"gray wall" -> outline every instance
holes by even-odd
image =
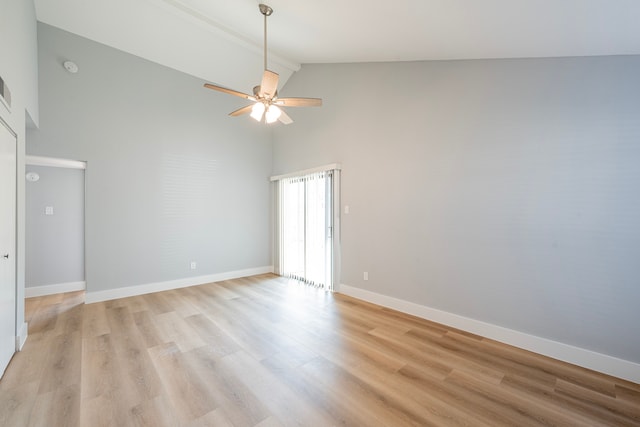
[[[343,163],[342,203],[350,206],[350,215],[342,215],[342,283],[426,306],[640,363],[640,340],[634,339],[640,319],[640,262],[640,56],[520,60],[452,61],[382,64],[308,65],[290,79],[283,96],[321,96],[325,104],[322,108],[291,110],[295,124],[274,130],[274,175],[334,162]],[[369,281],[363,281],[363,271],[369,271]]]
[[[26,287],[50,285],[84,281],[84,170],[27,165],[25,171],[39,173],[40,179],[35,182],[27,181],[26,196]],[[53,207],[53,215],[45,215],[46,207]]]
[[[39,121],[37,49],[35,8],[32,0],[2,0],[0,18],[0,50],[2,54],[0,62],[0,75],[11,90],[12,98],[12,108],[10,113],[0,104],[0,115],[17,134],[17,177],[24,177],[24,170],[26,138],[26,125],[36,125]],[[25,208],[25,180],[17,179],[17,230],[16,283],[17,293],[16,334],[26,338],[26,324],[24,320],[25,256],[25,225],[24,220]]]
[[[28,135],[27,154],[87,161],[86,180],[86,279],[88,292],[240,270],[271,265],[269,178],[271,170],[271,133],[253,121],[228,117],[227,113],[242,105],[242,100],[204,89],[203,81],[43,24],[38,24],[41,118],[40,129]],[[68,59],[77,63],[80,72],[70,75],[61,64]],[[197,261],[198,269],[190,270],[190,261]]]

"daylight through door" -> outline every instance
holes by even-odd
[[[284,177],[278,180],[278,270],[278,274],[300,280],[314,286],[328,290],[333,290],[334,274],[334,237],[335,233],[334,208],[334,189],[337,170],[324,170],[302,175]]]

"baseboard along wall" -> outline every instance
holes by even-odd
[[[82,281],[76,282],[71,282],[47,285],[25,287],[25,296],[26,298],[50,295],[68,292],[80,291],[86,289],[86,282]]]
[[[359,299],[462,330],[559,360],[637,383],[640,383],[640,364],[547,339],[429,307],[351,286],[342,283],[337,292]],[[254,268],[154,283],[130,286],[94,292],[88,291],[85,296],[85,303],[90,304],[115,299],[180,288],[274,272],[273,265]],[[85,290],[85,282],[72,282],[68,283],[25,288],[26,298],[81,290]],[[26,326],[24,326],[25,335],[20,337],[16,347],[21,348],[26,338]]]
[[[348,285],[341,284],[337,292],[372,303],[418,317],[469,332],[513,346],[576,365],[640,384],[640,364],[543,338],[447,312]]]
[[[28,323],[24,322],[21,327],[16,338],[16,351],[21,351],[27,339],[28,335]]]
[[[215,282],[234,279],[273,272],[273,265],[253,268],[209,275],[198,276],[168,281],[153,283],[129,286],[100,291],[95,291],[87,290],[85,297],[85,303],[90,304],[115,299],[128,297],[169,290],[181,288]]]

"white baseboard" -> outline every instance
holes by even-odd
[[[27,339],[28,335],[28,323],[24,322],[21,327],[16,338],[16,351],[21,351]]]
[[[506,328],[425,306],[347,285],[341,284],[338,292],[350,296],[369,302],[472,333],[543,355],[600,372],[640,384],[640,364],[599,353]]]
[[[85,298],[85,303],[87,304],[100,302],[115,299],[134,296],[186,287],[208,283],[234,279],[244,277],[273,272],[273,266],[266,266],[254,268],[201,276],[192,277],[162,282],[145,284],[123,287],[101,291],[87,291]]]
[[[68,292],[72,292],[76,291],[85,290],[86,284],[83,280],[78,282],[72,282],[30,287],[25,287],[25,296],[26,298],[56,294]]]

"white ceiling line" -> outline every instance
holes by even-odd
[[[320,4],[310,1],[268,0],[278,15],[268,44],[274,53],[269,69],[279,74],[282,86],[304,64],[508,58],[525,58],[640,54],[640,0],[522,0],[488,0],[481,2],[470,0],[399,0],[393,4],[352,2],[341,0],[323,0]],[[259,30],[261,26],[256,0],[120,0],[98,1],[66,0],[34,0],[38,21],[225,87],[246,90],[255,86],[263,66]]]
[[[186,19],[199,25],[213,33],[250,51],[257,54],[262,55],[263,51],[262,40],[258,43],[225,26],[219,22],[205,15],[199,11],[185,4],[179,0],[147,0],[162,8],[180,19]],[[270,62],[275,63],[291,71],[295,72],[300,70],[301,64],[283,57],[270,51],[269,56]]]

